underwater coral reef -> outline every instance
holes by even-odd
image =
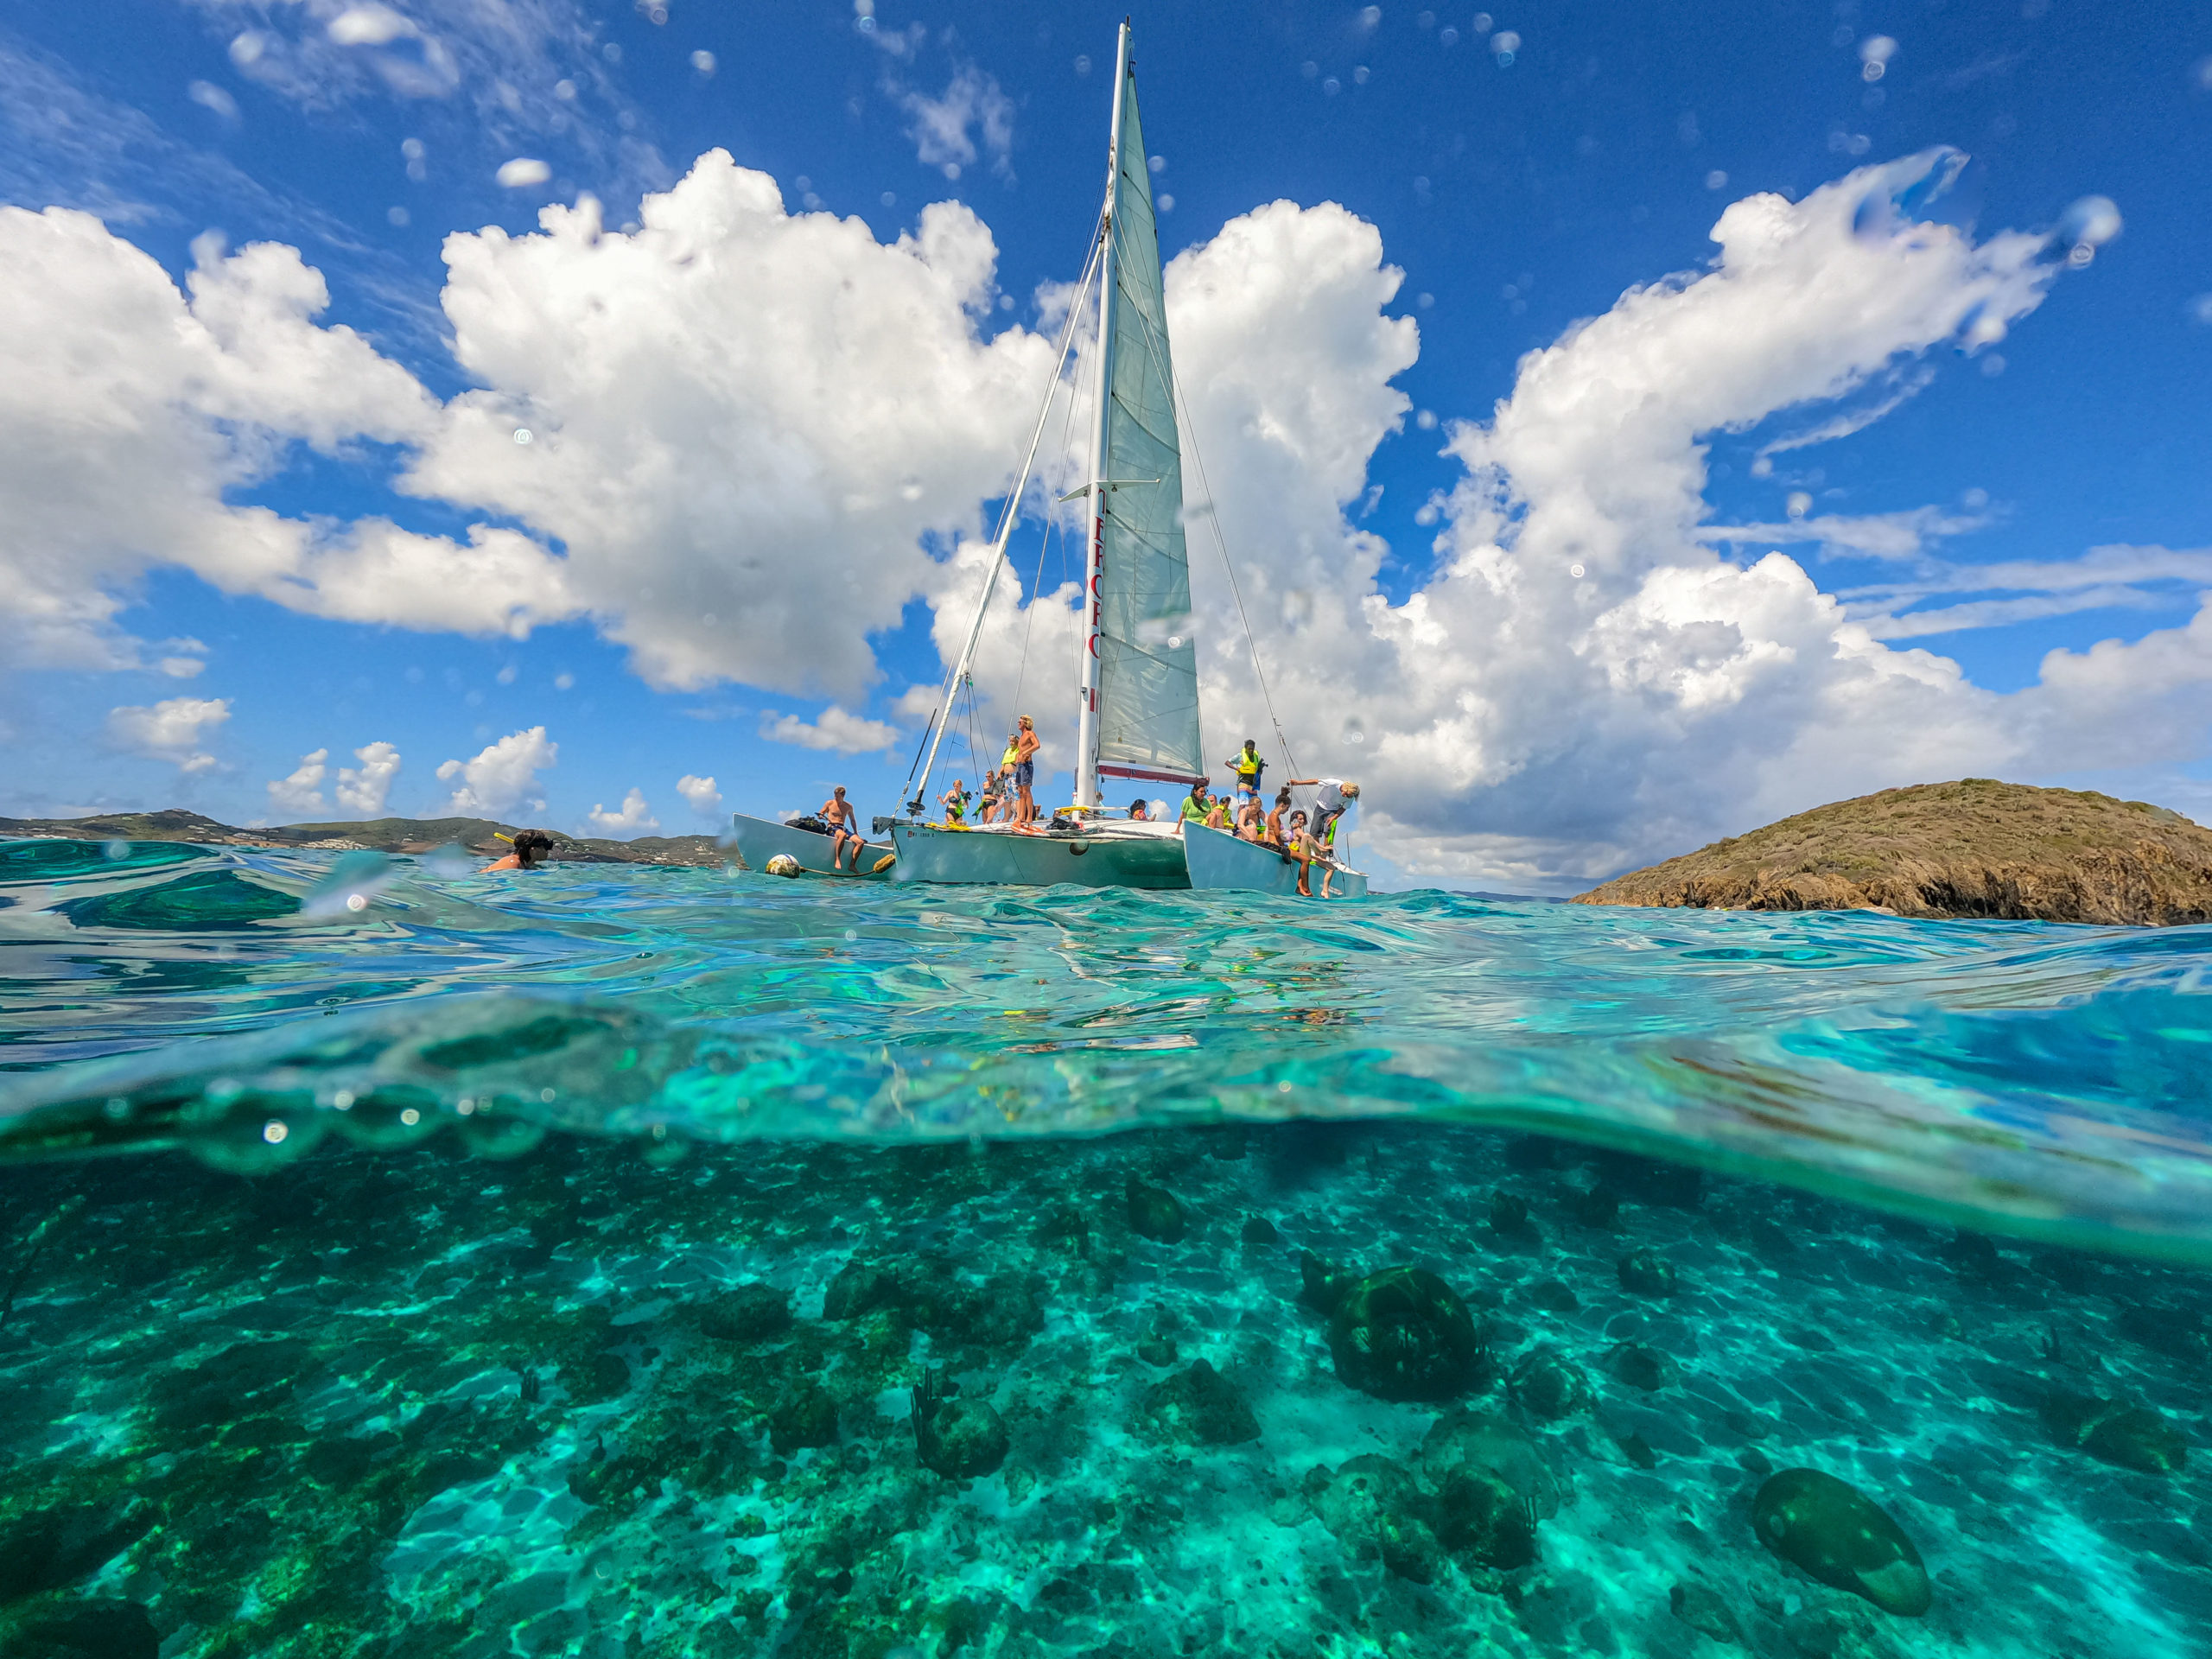
[[[485,1659],[505,1655],[899,1659],[942,1656],[1770,1655],[2184,1659],[2212,1629],[2212,1484],[2202,1452],[2212,1290],[2204,1275],[1923,1226],[1782,1189],[1535,1138],[1429,1123],[1298,1123],[1017,1143],[651,1147],[557,1136],[504,1163],[429,1149],[334,1151],[251,1179],[154,1154],[1,1173],[0,1653],[45,1659]]]

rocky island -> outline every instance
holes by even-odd
[[[425,854],[452,845],[495,858],[507,849],[499,837],[518,834],[518,826],[469,817],[422,820],[391,817],[363,822],[334,822],[271,827],[234,827],[181,809],[169,809],[153,812],[107,814],[71,819],[22,820],[0,817],[0,838],[143,841],[338,851],[365,849],[396,854]],[[626,841],[559,836],[554,860],[714,867],[726,859],[715,836],[651,836]]]
[[[1910,917],[2030,919],[2110,925],[2183,925],[2212,922],[2212,831],[2168,809],[2088,792],[1972,779],[1895,789],[1818,808],[1606,882],[1573,899],[1574,903],[1772,910],[1878,909]]]

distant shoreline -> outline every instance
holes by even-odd
[[[492,856],[506,850],[502,836],[512,837],[524,826],[479,818],[452,817],[427,820],[392,817],[258,827],[232,826],[179,808],[153,812],[101,814],[71,819],[0,819],[0,838],[162,842],[299,850],[372,850],[391,854],[422,855],[451,845]],[[729,861],[715,836],[644,836],[630,841],[561,836],[553,858],[558,861],[715,868]]]

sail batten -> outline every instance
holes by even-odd
[[[1198,779],[1204,778],[1189,575],[1183,522],[1182,472],[1154,202],[1133,75],[1125,73],[1121,83],[1109,222],[1113,241],[1111,315],[1105,322],[1104,438],[1097,469],[1100,478],[1130,481],[1098,493],[1093,645],[1097,658],[1095,771],[1110,775]]]

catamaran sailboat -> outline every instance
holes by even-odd
[[[861,875],[894,881],[1295,891],[1299,868],[1274,849],[1198,823],[1109,818],[1101,792],[1107,783],[1190,786],[1205,781],[1176,401],[1152,191],[1126,21],[1119,36],[1107,198],[1020,478],[1002,509],[973,625],[944,690],[906,819],[875,821],[891,832],[895,856],[862,852]],[[1094,289],[1097,323],[1087,481],[1064,499],[1086,501],[1086,582],[1074,804],[1043,826],[925,823],[924,804],[954,699],[969,683],[978,643],[1067,358]],[[811,872],[828,868],[830,841],[810,830],[737,815],[733,823],[741,859],[755,869],[781,853]],[[1339,865],[1331,884],[1341,896],[1363,896],[1366,877]]]

